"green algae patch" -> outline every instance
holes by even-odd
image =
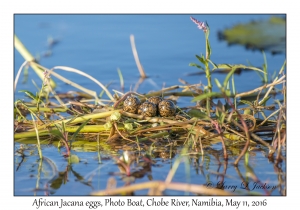
[[[236,25],[230,29],[226,29],[218,34],[220,40],[226,40],[230,44],[237,44],[244,45],[248,49],[259,50],[263,50],[271,52],[272,54],[281,53],[286,53],[286,19],[281,17],[274,16],[269,19],[261,21],[253,21],[249,23]]]

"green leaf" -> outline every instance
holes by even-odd
[[[226,102],[224,106],[226,112],[227,111],[232,108],[231,107],[227,102]]]
[[[208,55],[207,59],[209,59],[211,55],[211,49],[209,41],[209,40],[207,37],[206,43]]]
[[[255,71],[259,76],[263,82],[264,79],[264,75],[257,71]]]
[[[120,80],[120,83],[122,89],[124,86],[124,80],[121,70],[119,68],[117,69]]]
[[[264,81],[265,85],[268,81],[267,74],[268,76],[268,68],[266,56],[263,50],[262,52],[264,59],[263,69],[265,74],[264,75],[263,83]]]
[[[252,102],[245,100],[240,100],[241,103],[246,104],[250,106],[253,106]]]
[[[55,126],[57,130],[54,130],[54,129],[50,131],[51,134],[58,137],[62,139],[64,139],[64,137],[61,130],[61,125],[59,124],[55,124]]]
[[[202,54],[202,57],[201,57],[197,55],[196,56],[196,57],[200,62],[206,66],[207,65],[207,61],[206,60],[203,56]]]
[[[218,100],[217,107],[218,107],[220,111],[225,112],[225,107],[220,100]]]
[[[279,74],[283,74],[282,73],[284,70],[286,65],[286,61],[285,59],[284,63],[281,68],[279,72]]]
[[[226,115],[223,113],[222,114],[221,113],[219,117],[218,115],[218,123],[221,125],[223,125]]]
[[[75,139],[77,135],[80,131],[91,119],[89,119],[87,120],[81,124],[72,136],[71,140],[75,140]]]
[[[217,70],[218,66],[218,65],[213,62],[209,59],[206,60],[208,61],[212,64],[213,68],[216,68]]]
[[[225,119],[226,114],[225,113],[225,107],[221,102],[219,99],[217,104],[216,111],[216,115],[219,123],[222,124],[223,124],[223,123]]]
[[[195,63],[190,63],[189,66],[194,66],[200,69],[206,71],[204,70],[206,69],[201,66]]]
[[[63,121],[61,122],[62,128],[63,133],[65,133],[65,122]]]
[[[214,92],[210,92],[212,93],[208,93],[202,94],[198,96],[193,98],[192,102],[201,101],[201,100],[213,97],[222,96],[222,94],[220,93]]]
[[[233,67],[232,65],[232,70],[228,73],[224,81],[223,85],[225,88],[227,84],[229,79],[230,79],[230,78],[238,68],[248,69],[263,72],[261,73],[266,73],[262,70],[254,67],[249,67],[242,65],[234,65]]]
[[[217,64],[219,65],[215,65],[212,70],[212,72],[217,69],[230,69],[233,67],[229,64]]]
[[[204,119],[208,120],[210,119],[207,115],[207,114],[197,109],[192,109],[187,112],[187,113],[190,117],[194,117],[200,119]]]
[[[99,95],[99,98],[103,98],[102,97],[105,92],[105,90],[103,88]],[[109,84],[105,85],[106,89],[107,88],[113,83],[111,81]]]
[[[18,92],[23,92],[32,99],[36,101],[38,101],[38,98],[36,97],[37,96],[32,93],[32,92],[25,90],[21,90]]]
[[[272,96],[269,96],[263,99],[263,100],[259,102],[259,105],[262,105],[266,103],[271,97]]]
[[[219,89],[220,88],[221,90],[222,86],[220,83],[217,78],[215,78],[215,82]]]
[[[208,39],[210,34],[210,29],[208,23],[206,22],[207,31],[205,35],[206,35],[206,39]]]
[[[251,66],[248,66],[240,64],[235,65],[225,64],[218,64],[217,66],[218,68],[216,69],[224,69],[233,68],[240,69],[238,68],[245,69],[246,69],[258,71],[264,74],[266,73],[261,69]],[[215,69],[216,68],[212,69],[215,70]]]

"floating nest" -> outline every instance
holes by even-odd
[[[177,106],[176,97],[171,95],[167,97],[163,98],[159,96],[160,92],[156,93],[158,95],[143,95],[133,92],[129,92],[120,97],[116,96],[116,102],[105,105],[94,105],[90,103],[74,101],[63,111],[70,116],[63,117],[56,111],[57,107],[52,107],[42,111],[42,109],[38,111],[34,107],[24,103],[16,103],[15,140],[21,142],[25,142],[36,141],[37,132],[41,139],[48,140],[44,142],[61,141],[61,146],[66,145],[62,141],[62,134],[65,133],[69,136],[76,134],[76,138],[72,138],[72,147],[84,147],[88,144],[90,149],[94,146],[94,150],[101,148],[106,149],[136,151],[147,151],[150,149],[159,156],[164,157],[171,157],[175,155],[177,146],[189,145],[194,149],[203,153],[205,149],[219,143],[235,150],[235,151],[228,154],[237,154],[236,150],[241,151],[247,142],[247,138],[245,130],[249,131],[255,136],[251,136],[250,145],[252,149],[256,148],[258,143],[267,145],[267,143],[259,137],[260,131],[271,136],[275,132],[269,126],[262,130],[263,126],[257,127],[257,123],[263,120],[257,119],[252,115],[246,114],[239,115],[233,114],[229,109],[225,110],[224,105],[220,104],[214,106],[215,108],[211,110],[209,118],[205,112],[205,108],[198,102],[196,106],[184,107]],[[26,115],[35,111],[38,120],[34,122],[26,119]],[[223,106],[222,114],[224,120],[220,122],[220,113],[218,107]],[[63,118],[61,119],[50,120],[56,116]],[[274,122],[268,121],[270,123],[274,126]],[[66,142],[70,140],[65,138]]]

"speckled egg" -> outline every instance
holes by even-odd
[[[161,97],[157,96],[152,96],[154,97],[150,97],[147,101],[148,101],[152,103],[153,103],[158,106],[158,105],[163,99]]]
[[[147,101],[151,102],[156,105],[157,111],[156,115],[159,115],[158,106],[158,104],[164,99],[162,97],[156,96],[152,96],[154,97],[150,97]]]
[[[140,114],[144,116],[151,117],[155,116],[157,112],[157,106],[155,104],[148,101],[145,102],[139,107],[138,114]]]
[[[134,114],[137,113],[138,110],[141,103],[139,99],[137,97],[133,96],[128,96],[124,102],[123,106],[123,110],[127,112],[134,113]]]
[[[159,114],[163,117],[167,117],[174,116],[176,111],[176,107],[174,103],[170,100],[164,100],[160,102],[158,106]]]

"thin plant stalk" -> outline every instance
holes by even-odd
[[[124,91],[124,79],[121,71],[119,68],[117,69],[120,80],[120,82],[121,90]]]
[[[180,183],[167,183],[160,181],[149,181],[151,182],[147,182],[135,184],[114,189],[109,189],[92,193],[92,195],[97,195],[95,196],[104,195],[114,195],[121,194],[127,192],[133,192],[139,190],[147,189],[151,188],[155,188],[160,191],[163,191],[167,189],[174,190],[185,191],[197,194],[212,195],[225,195],[229,196],[235,194],[219,189],[213,189],[215,188],[210,189],[205,186],[192,184]]]
[[[285,79],[285,75],[284,74],[281,78],[267,85],[263,85],[263,86],[257,88],[250,91],[245,92],[237,94],[236,93],[236,97],[241,97],[249,95],[253,93],[261,91],[262,89],[269,88],[269,87],[281,84],[285,82],[284,77]]]
[[[26,65],[28,65],[29,62],[28,61],[24,61],[20,68],[19,69],[14,82],[14,92],[16,90],[17,84],[21,73],[23,69]]]
[[[224,157],[224,160],[228,160],[228,156],[225,143],[223,136],[222,132],[223,133],[220,127],[218,122],[215,120],[211,120],[212,124],[216,127],[215,128],[220,135],[221,140],[222,144],[223,151],[224,155],[223,153]]]
[[[100,135],[99,134],[101,133],[98,133],[97,136],[97,149],[98,153],[97,151],[98,157],[98,163],[101,164],[102,163],[101,159],[100,148]]]
[[[67,79],[53,71],[51,71],[48,69],[34,62],[30,62],[30,64],[34,63],[34,65],[35,65],[44,70],[44,71],[48,71],[50,74],[59,79],[65,83],[70,85],[90,95],[94,97],[97,101],[99,100],[97,96],[97,93],[96,92],[83,87],[84,86],[81,86],[76,83],[72,82],[72,81]]]
[[[118,129],[118,127],[116,121],[113,125],[115,129],[115,132],[116,130],[118,134],[124,139],[130,142],[138,144],[138,143],[130,139],[125,137]]]
[[[210,69],[208,60],[210,59],[210,54],[211,54],[210,50],[209,37],[209,28],[207,28],[207,30],[205,32],[206,54],[206,58],[205,71],[208,84],[208,92],[211,93],[212,91],[211,75],[211,71]],[[210,102],[211,98],[207,98],[206,102],[207,114],[209,118],[210,116],[210,111],[211,107]]]
[[[211,73],[211,71],[209,65],[210,61],[211,49],[209,39],[209,33],[210,31],[207,23],[201,22],[196,19],[192,17],[190,17],[193,22],[197,25],[199,29],[203,31],[205,35],[205,42],[206,48],[205,59],[202,55],[202,57],[196,56],[205,66],[205,72],[207,80],[207,90],[210,95],[212,92]],[[210,117],[210,113],[211,107],[210,102],[211,98],[209,97],[207,98],[206,99],[206,105],[207,113],[208,117]]]
[[[280,117],[281,117],[279,114],[278,122],[276,128],[277,126],[276,130],[278,134],[277,136],[278,142],[278,147],[276,159],[276,163],[277,165],[280,161],[281,147],[281,134],[280,129],[280,125],[279,121],[280,123]]]
[[[142,78],[147,78],[147,76],[143,68],[139,59],[135,44],[134,37],[134,35],[130,35],[130,40],[133,54],[135,61],[139,71],[141,79]]]
[[[268,67],[267,62],[266,55],[264,51],[262,51],[263,56],[264,60],[263,71],[264,69],[264,82],[263,80],[264,84],[266,84],[268,83]]]
[[[63,101],[62,101],[56,93],[56,91],[50,86],[52,85],[49,85],[50,78],[49,73],[50,72],[46,71],[44,72],[45,78],[44,76],[43,86],[41,90],[45,87],[48,87],[50,88],[48,89],[45,88],[47,92],[48,91],[50,90],[50,91],[52,94],[62,107],[67,108]]]
[[[231,106],[232,110],[232,114],[233,112],[237,113],[238,117],[240,120],[243,126],[245,134],[246,134],[246,143],[242,151],[236,160],[235,159],[234,165],[237,166],[240,160],[245,154],[248,149],[248,148],[250,144],[250,137],[249,133],[248,128],[240,113],[236,110],[234,106],[228,97],[224,94],[225,96],[225,98],[228,103]]]
[[[38,171],[36,183],[36,189],[39,189],[39,185],[40,181],[42,168],[43,160],[44,159],[40,158],[38,167]],[[36,190],[34,193],[35,197],[36,195]]]
[[[65,66],[55,66],[55,68],[54,66],[50,72],[52,73],[52,70],[58,69],[66,71],[73,72],[86,77],[88,78],[100,86],[105,92],[109,98],[113,101],[114,101],[114,98],[113,97],[104,85],[97,80],[93,77],[77,69]]]
[[[232,92],[234,96],[234,105],[236,109],[237,107],[237,98],[235,97],[236,93],[236,91],[234,79],[234,73],[232,76]]]
[[[183,148],[181,152],[181,154],[176,160],[174,163],[174,165],[173,165],[171,170],[169,172],[166,179],[165,178],[165,183],[171,183],[172,180],[181,162],[183,158],[187,158],[182,155],[186,154],[188,149],[187,150],[188,146],[187,146]]]
[[[34,123],[34,127],[36,134],[37,141],[38,151],[40,159],[42,159],[43,156],[42,155],[41,147],[40,143],[39,134],[35,121],[33,115],[31,114],[33,125]]]
[[[277,152],[276,161],[277,165],[280,161],[281,151],[281,127],[282,123],[281,125],[281,120],[283,116],[283,112],[281,104],[278,101],[279,107],[280,105],[280,110],[276,125],[277,141],[277,149],[278,147]]]
[[[258,105],[260,105],[264,104],[265,100],[269,97],[270,92],[273,90],[274,86],[273,84],[272,86],[270,86],[268,90],[264,96],[258,103]],[[277,78],[272,82],[275,83],[276,83],[277,79]]]
[[[261,126],[266,122],[273,116],[277,114],[280,110],[279,108],[278,110],[277,110],[273,112],[267,117],[258,125],[256,126],[259,127]]]
[[[285,82],[282,84],[283,88],[282,86],[283,94],[282,92],[283,96],[283,103],[286,104],[286,84]],[[284,75],[285,72],[284,72],[286,64],[286,60],[285,60],[278,74],[279,75]],[[278,75],[275,79],[277,80],[278,79]]]

